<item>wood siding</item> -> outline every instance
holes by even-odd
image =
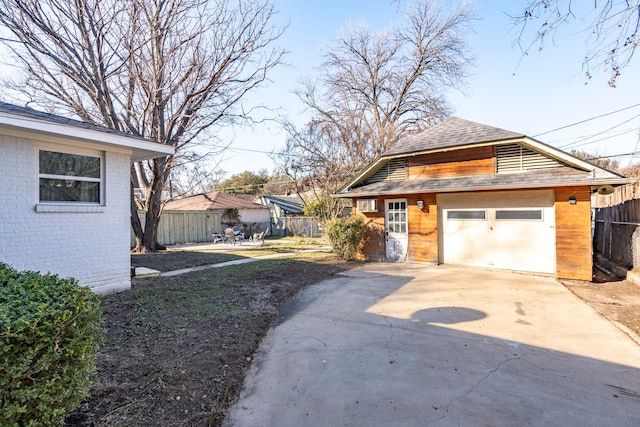
[[[212,228],[217,231],[221,231],[221,213],[217,211],[164,211],[161,216],[158,228],[158,242],[162,245],[170,245],[188,243],[213,242],[210,232]],[[145,211],[137,211],[143,228],[145,224]],[[135,247],[135,236],[131,228],[131,247]]]
[[[413,195],[407,196],[408,202],[408,259],[412,261],[437,263],[438,259],[438,240],[436,194],[426,194],[424,195]],[[417,200],[422,200],[424,204],[424,208],[420,211],[416,205]]]
[[[560,278],[591,281],[592,277],[592,251],[590,186],[555,189],[556,265],[556,276]],[[438,262],[438,226],[436,198],[435,194],[425,194],[421,195],[397,195],[397,198],[408,198],[408,259],[417,262]],[[386,258],[384,229],[385,225],[384,198],[378,198],[379,211],[372,213],[360,213],[353,207],[354,214],[366,218],[367,231],[359,254],[360,259],[371,260],[382,260]],[[419,210],[416,205],[418,199],[423,200],[425,209]],[[571,205],[568,201],[571,196],[576,197],[576,205]]]
[[[496,173],[496,162],[493,147],[487,146],[436,153],[411,157],[407,158],[408,179],[440,178],[458,176],[466,176],[480,174],[492,174]]]
[[[371,212],[363,213],[356,210],[357,199],[353,199],[353,203],[352,214],[365,218],[365,234],[358,253],[358,259],[363,260],[372,260],[381,261],[386,259],[385,222],[384,200],[378,197],[378,212]]]
[[[557,258],[556,269],[556,277],[561,278],[592,281],[592,252],[590,187],[569,187],[555,189],[556,231],[556,254]],[[568,201],[571,196],[576,197],[576,205],[571,205]]]

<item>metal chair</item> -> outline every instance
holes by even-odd
[[[226,236],[223,234],[216,232],[212,227],[210,230],[210,234],[213,240],[213,242],[214,244],[220,241],[223,242],[227,241],[226,240]]]
[[[252,235],[251,239],[254,244],[259,241],[260,241],[264,242],[264,238],[266,233],[266,230],[260,233],[256,233]]]

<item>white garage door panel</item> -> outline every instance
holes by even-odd
[[[553,191],[543,190],[522,192],[477,193],[448,195],[439,195],[437,200],[441,227],[440,246],[440,262],[447,264],[455,264],[514,270],[550,273],[555,273],[555,231],[554,196]]]

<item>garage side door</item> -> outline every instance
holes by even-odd
[[[440,228],[440,263],[453,264],[502,269],[547,273],[555,274],[555,227],[554,194],[552,190],[534,190],[519,192],[466,193],[439,195],[437,199]]]

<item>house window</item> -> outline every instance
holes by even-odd
[[[375,199],[358,199],[357,202],[357,210],[364,213],[369,212],[377,212],[378,210],[378,206],[377,202],[379,202]]]
[[[448,210],[447,213],[447,220],[486,220],[486,210]]]
[[[103,173],[103,162],[100,154],[92,155],[57,152],[41,149],[38,154],[39,162],[39,201],[43,203],[52,202],[86,203],[101,204],[101,196]]]

